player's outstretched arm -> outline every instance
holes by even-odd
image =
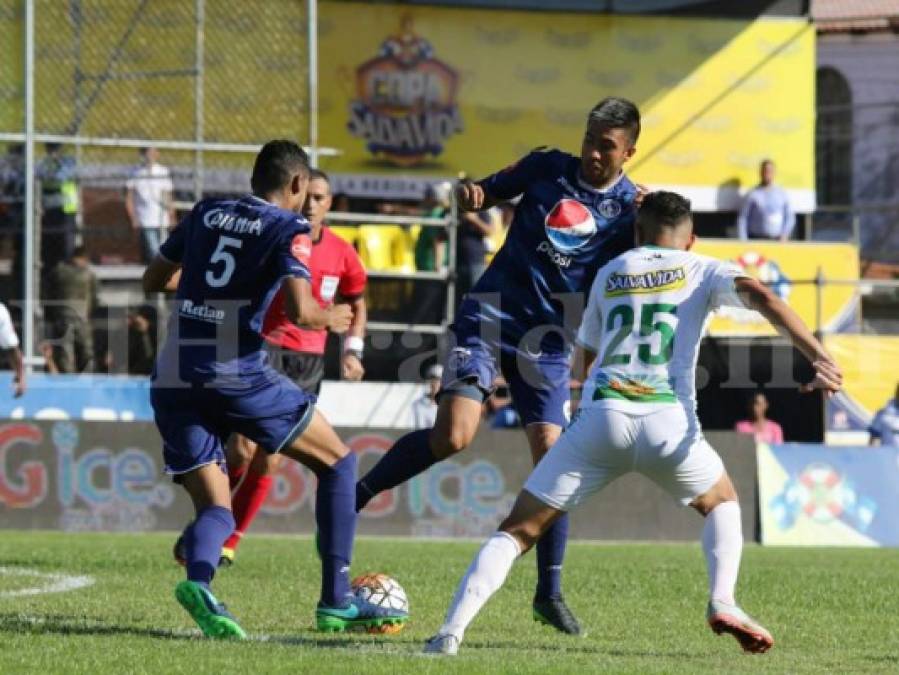
[[[157,292],[176,291],[180,278],[180,263],[176,263],[169,260],[163,256],[157,255],[150,263],[145,270],[142,281],[144,292],[149,293]]]
[[[755,279],[742,277],[735,280],[735,286],[745,305],[763,315],[775,328],[780,334],[788,338],[812,364],[816,374],[814,380],[801,388],[805,393],[814,389],[821,389],[832,395],[842,388],[842,372],[832,357],[804,323],[797,313],[793,310],[766,286]]]
[[[346,332],[351,323],[353,315],[350,306],[346,304],[335,304],[323,309],[312,295],[311,285],[307,279],[290,277],[281,282],[285,300],[285,311],[288,319],[299,326],[316,330],[324,328],[339,334]]]

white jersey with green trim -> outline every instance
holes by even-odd
[[[734,279],[747,275],[737,266],[683,250],[642,246],[617,256],[597,273],[578,335],[578,342],[598,355],[584,386],[581,405],[610,407],[635,412],[649,412],[659,406],[679,403],[693,410],[696,402],[695,370],[702,335],[710,313],[721,307],[744,307],[736,293]]]

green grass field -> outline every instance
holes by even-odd
[[[263,673],[594,672],[896,672],[899,668],[899,550],[767,549],[751,546],[745,551],[738,597],[773,633],[777,644],[766,656],[744,656],[731,636],[715,636],[704,624],[706,585],[702,554],[698,545],[572,545],[566,565],[566,594],[588,634],[580,638],[565,637],[531,621],[530,601],[535,575],[532,554],[517,565],[509,581],[472,626],[456,660],[420,657],[421,642],[438,628],[449,598],[478,544],[363,540],[357,543],[353,572],[384,571],[398,578],[411,598],[412,620],[399,636],[376,638],[363,634],[322,636],[310,630],[320,575],[310,539],[254,536],[244,543],[235,567],[221,571],[214,587],[253,638],[245,643],[204,641],[171,595],[183,572],[169,558],[171,535],[73,535],[39,532],[4,532],[0,534],[0,673],[171,673]],[[15,590],[45,586],[50,582],[22,571],[93,576],[94,585],[64,592],[12,596]]]

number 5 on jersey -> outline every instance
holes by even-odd
[[[659,365],[667,363],[672,357],[675,333],[677,305],[668,303],[649,303],[642,306],[640,313],[640,323],[639,338],[650,338],[637,346],[637,358],[647,365]],[[635,317],[634,307],[624,304],[613,307],[606,320],[606,332],[616,331],[605,350],[601,365],[628,365],[632,359],[632,351],[617,351],[633,332]],[[653,337],[656,333],[660,335],[658,352],[653,351]],[[671,320],[665,320],[666,314]]]
[[[205,280],[210,287],[219,288],[226,286],[229,282],[236,268],[236,262],[234,256],[228,249],[232,248],[236,250],[242,247],[243,241],[232,237],[224,236],[220,236],[217,246],[210,259],[210,269],[206,269]],[[223,263],[220,274],[217,275],[211,266]]]

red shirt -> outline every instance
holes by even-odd
[[[313,243],[311,255],[307,264],[311,275],[312,295],[323,308],[332,304],[337,294],[350,298],[358,296],[364,292],[367,276],[359,256],[352,246],[323,226],[319,240]],[[283,291],[279,290],[273,300],[265,317],[262,332],[267,341],[284,349],[306,353],[323,354],[325,350],[327,329],[313,330],[301,329],[289,320],[285,314]]]

